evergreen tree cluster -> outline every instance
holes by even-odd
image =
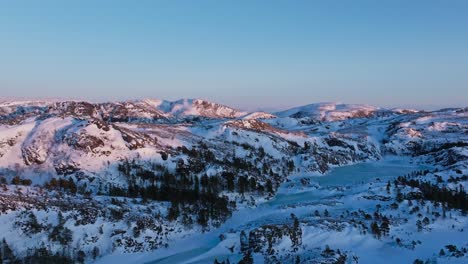
[[[232,210],[236,207],[235,202],[229,200],[222,192],[236,192],[240,194],[272,195],[276,187],[272,180],[279,179],[280,175],[274,172],[266,160],[268,155],[264,152],[263,148],[256,149],[252,146],[244,144],[243,148],[253,152],[258,152],[262,157],[262,167],[247,158],[226,155],[223,160],[218,160],[205,143],[199,143],[199,145],[189,149],[185,145],[176,149],[186,155],[188,159],[180,159],[176,161],[176,169],[171,171],[162,165],[146,163],[140,164],[135,161],[124,160],[117,168],[120,173],[127,178],[128,186],[124,187],[110,184],[107,188],[109,196],[119,196],[151,200],[172,202],[166,217],[170,220],[175,220],[182,216],[182,222],[189,225],[195,222],[206,227],[210,222],[216,225],[222,222],[230,216]],[[225,169],[224,171],[216,175],[209,176],[204,173],[209,167],[208,166],[218,165]],[[282,162],[291,170],[294,170],[294,163],[286,160]],[[267,178],[259,183],[258,178]],[[197,215],[193,220],[190,215]]]
[[[19,264],[21,263],[19,259],[17,259],[17,258],[5,239],[4,237],[3,239],[0,243],[0,264],[7,263],[15,264]]]
[[[50,190],[54,190],[67,191],[74,194],[77,192],[77,187],[75,183],[72,178],[66,179],[60,178],[57,180],[56,178],[52,178],[50,182],[45,184],[45,187]]]
[[[63,216],[59,211],[58,218],[58,225],[52,228],[52,230],[49,235],[49,239],[52,241],[56,241],[60,243],[63,246],[67,246],[71,243],[72,239],[72,231],[66,227],[64,227],[65,221],[65,220]]]
[[[436,184],[429,182],[416,179],[412,179],[407,176],[399,176],[395,181],[395,186],[399,185],[408,186],[415,188],[417,188],[421,191],[423,199],[441,203],[446,205],[449,208],[461,209],[465,213],[468,209],[468,195],[461,184],[456,190],[451,190],[444,186],[440,187]],[[400,194],[401,197],[402,195],[404,199],[404,194]]]
[[[80,259],[79,253],[76,258],[76,260],[64,253],[53,253],[49,250],[43,247],[31,249],[29,249],[26,255],[20,258],[16,256],[8,244],[4,237],[0,244],[0,264],[62,264],[83,263],[85,259]]]
[[[121,196],[171,202],[167,218],[170,220],[175,220],[182,216],[185,223],[188,224],[195,222],[203,226],[207,226],[210,220],[217,222],[222,222],[229,217],[235,206],[226,196],[221,195],[221,191],[227,189],[226,183],[216,176],[210,177],[206,175],[199,177],[195,175],[191,175],[182,162],[177,165],[176,173],[170,173],[167,169],[160,173],[147,170],[143,170],[136,166],[137,172],[133,175],[133,169],[127,170],[130,167],[135,167],[135,165],[129,165],[125,163],[120,167],[121,173],[128,173],[129,181],[128,187],[124,188],[117,186],[109,186],[109,196]],[[152,181],[146,181],[146,184],[141,182],[141,174]],[[191,219],[191,214],[197,215],[196,219]],[[140,176],[134,176],[135,174]]]
[[[371,233],[378,239],[379,239],[383,236],[389,236],[390,230],[390,223],[389,219],[385,216],[381,216],[380,214],[380,217],[374,217],[375,220],[371,223],[370,228]],[[380,226],[379,223],[378,223],[380,220]]]
[[[64,254],[55,253],[55,254],[49,251],[48,249],[44,248],[37,248],[28,253],[28,255],[19,263],[26,264],[65,264],[80,263],[84,263],[84,259],[77,256],[77,259],[75,260],[68,256]]]
[[[298,248],[302,243],[302,231],[298,218],[293,214],[291,214],[291,218],[293,219],[293,225],[291,229],[290,230],[290,236],[292,243],[292,247],[295,249],[293,250],[297,250]]]
[[[23,212],[19,214],[19,215],[14,223],[15,226],[21,229],[24,233],[29,235],[36,234],[42,231],[44,228],[38,221],[36,216],[33,212],[23,211]]]
[[[23,179],[18,176],[16,176],[12,179],[11,184],[16,185],[21,185],[30,186],[32,183],[33,182],[29,179]]]

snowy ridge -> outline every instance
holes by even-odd
[[[201,99],[182,99],[175,101],[170,101],[154,99],[146,99],[142,101],[150,105],[167,114],[176,117],[182,117],[197,116],[213,118],[234,118],[239,117],[246,114],[246,112],[239,111],[230,107],[215,103],[206,101]]]
[[[242,117],[244,119],[270,119],[278,117],[274,115],[269,113],[263,112],[252,112],[254,113],[250,113]]]
[[[287,110],[275,113],[278,117],[292,117],[299,118],[308,117],[324,121],[336,121],[343,120],[348,118],[357,117],[368,117],[380,108],[375,107],[367,105],[346,104],[334,103],[316,103],[318,104],[313,104],[297,107]]]
[[[233,262],[251,258],[257,263],[278,261],[282,263],[327,263],[358,258],[361,263],[371,263],[373,257],[382,263],[388,263],[384,248],[399,256],[400,262],[413,262],[416,258],[431,259],[445,263],[463,263],[467,259],[465,232],[467,228],[465,191],[468,186],[468,116],[467,108],[445,109],[430,112],[420,111],[388,110],[370,106],[327,103],[312,104],[273,114],[260,112],[248,113],[218,104],[196,99],[172,101],[147,99],[120,102],[95,103],[83,101],[36,101],[3,103],[0,108],[0,228],[0,247],[4,261],[25,260],[41,257],[48,259],[62,257],[61,262],[142,263],[157,261],[172,263],[212,263],[216,260]]]

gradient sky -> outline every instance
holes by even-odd
[[[446,0],[338,1],[179,1],[172,0],[162,1],[98,1],[0,0],[0,97],[67,97],[95,100],[131,99],[147,97],[171,99],[186,98],[203,98],[247,109],[279,109],[285,107],[323,101],[337,101],[349,103],[365,103],[390,107],[397,106],[431,108],[450,106],[468,106],[468,0]]]

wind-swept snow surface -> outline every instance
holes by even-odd
[[[412,263],[416,261],[444,263],[467,263],[466,225],[468,168],[468,117],[466,108],[446,109],[431,112],[403,110],[388,110],[370,106],[329,103],[312,104],[272,114],[261,112],[249,113],[219,104],[197,99],[184,99],[176,101],[147,99],[132,101],[97,103],[78,101],[3,101],[0,106],[0,259],[5,262],[41,260],[48,263],[217,263],[238,263],[323,263]]]

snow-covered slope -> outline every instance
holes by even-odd
[[[301,264],[317,258],[329,262],[357,257],[368,263],[371,258],[362,255],[367,247],[371,250],[386,248],[401,255],[401,261],[412,262],[418,255],[427,259],[433,252],[438,260],[450,262],[465,258],[463,233],[466,226],[464,191],[467,187],[468,163],[468,113],[466,108],[448,109],[433,112],[386,110],[371,106],[322,103],[299,107],[273,114],[261,112],[248,113],[215,103],[194,99],[186,99],[173,102],[147,99],[121,102],[96,103],[80,101],[9,101],[0,103],[0,234],[2,259],[61,258],[61,263],[68,261],[91,263],[103,256],[102,261],[131,263],[131,256],[147,261],[213,263],[215,258],[237,260],[251,256],[257,261],[292,263],[299,257]],[[445,257],[436,254],[448,239],[444,238],[438,243],[429,243],[438,233],[450,231],[459,250],[448,249]],[[353,164],[370,166],[372,170],[340,174],[340,180],[333,182],[326,174]],[[391,233],[378,237],[372,230],[373,221],[379,226],[390,224]],[[401,155],[398,166],[387,166],[388,155]],[[190,244],[200,239],[201,247],[184,250],[184,243]],[[412,248],[419,248],[410,240],[415,234],[423,246],[411,253]],[[126,255],[131,252],[144,252],[155,251],[149,255]],[[444,213],[448,216],[443,220],[435,215]],[[422,216],[414,212],[416,202]],[[336,242],[345,237],[348,244]],[[444,193],[434,198],[431,193]],[[393,186],[387,191],[387,181]],[[454,226],[451,231],[447,227],[448,223]],[[407,173],[408,178],[397,178]],[[374,254],[383,261],[383,255]]]
[[[355,118],[368,117],[372,115],[375,111],[379,110],[379,108],[367,105],[346,104],[332,103],[317,103],[298,107],[275,113],[278,117],[286,117],[303,118],[307,117],[323,121],[335,121],[342,120],[350,118]]]
[[[142,101],[167,114],[177,117],[196,117],[196,116],[212,118],[234,118],[239,117],[246,114],[246,113],[221,104],[210,102],[200,99],[183,99],[171,102],[170,101],[162,100],[147,99]]]
[[[244,116],[243,115],[243,119],[270,119],[278,117],[274,115],[269,113],[263,112],[252,112],[254,113],[250,113]]]

